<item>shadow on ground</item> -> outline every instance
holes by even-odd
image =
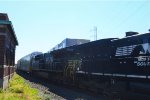
[[[57,85],[53,83],[51,83],[41,78],[35,77],[37,76],[32,76],[32,77],[27,73],[26,72],[22,72],[16,71],[17,73],[18,74],[27,80],[29,80],[29,81],[34,83],[39,84],[48,88],[48,91],[53,93],[65,99],[70,100],[104,100],[104,97],[96,94],[92,94],[88,92],[78,89],[72,88],[66,88],[66,86],[63,86]]]

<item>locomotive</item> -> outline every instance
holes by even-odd
[[[93,91],[98,93],[102,93],[112,98],[114,97],[125,99],[128,97],[132,97],[133,100],[135,97],[139,99],[144,97],[145,99],[149,99],[150,91],[150,33],[140,34],[136,32],[126,32],[126,37],[120,39],[118,38],[111,38],[103,39],[82,44],[59,49],[43,54],[41,53],[33,57],[29,61],[30,63],[28,72],[38,75],[49,80],[52,80],[56,82],[64,84],[73,85]],[[18,63],[18,64],[19,68],[24,68]],[[21,62],[23,59],[17,61]]]

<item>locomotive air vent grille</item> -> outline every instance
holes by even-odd
[[[118,47],[116,51],[115,57],[116,56],[126,56],[130,55],[136,46],[137,45],[132,45],[130,46]]]

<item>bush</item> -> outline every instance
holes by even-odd
[[[3,89],[1,87],[0,89],[0,93],[3,93]]]

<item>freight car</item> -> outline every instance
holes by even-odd
[[[42,61],[42,67],[38,67],[32,70],[32,72],[45,78],[61,83],[65,84],[74,85],[99,93],[103,93],[109,97],[114,98],[110,96],[115,96],[115,98],[123,99],[127,99],[128,96],[134,97],[141,98],[149,99],[150,93],[150,33],[140,34],[136,32],[127,32],[125,37],[120,39],[116,38],[103,39],[83,44],[75,46],[72,46],[52,51],[49,53],[42,54],[42,56],[35,56],[33,61]]]
[[[37,62],[33,61],[34,57],[37,55],[43,54],[40,52],[34,52],[32,53],[27,55],[23,57],[19,60],[17,62],[17,70],[19,70],[23,71],[28,72],[28,73],[32,71],[32,69],[36,67],[36,69],[39,64]]]

